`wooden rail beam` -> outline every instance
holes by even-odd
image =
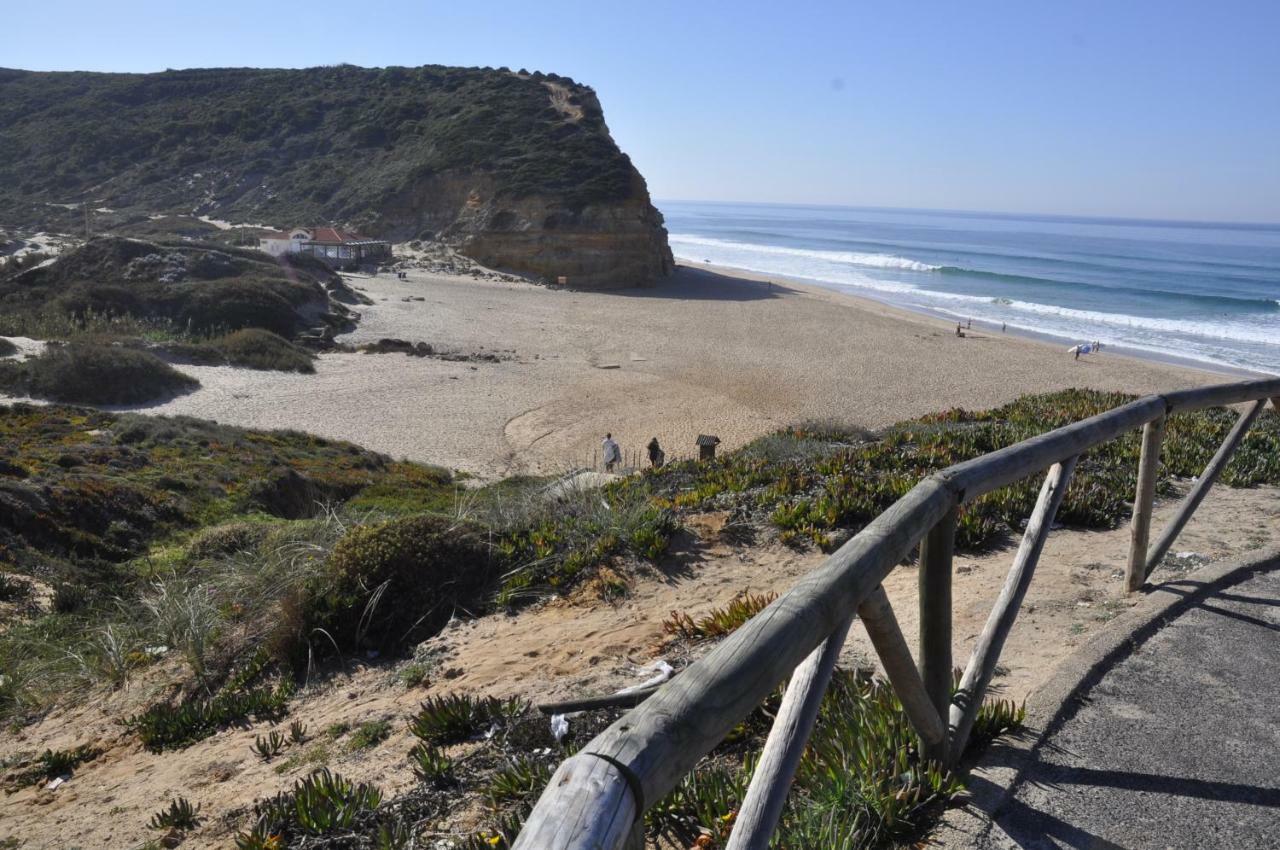
[[[1005,642],[1018,614],[1058,510],[1066,494],[1077,459],[1073,457],[1051,467],[1046,476],[1011,569],[1001,592],[975,645],[950,708],[950,757],[953,764],[960,760]]]
[[[1195,511],[1230,460],[1252,424],[1266,404],[1266,397],[1256,401],[1240,415],[1236,423],[1191,490],[1179,506],[1176,514],[1162,533],[1149,555],[1145,568],[1144,581],[1163,559]]]
[[[800,664],[792,676],[752,777],[727,845],[727,850],[767,850],[798,766],[818,715],[820,706],[852,622],[851,616]]]
[[[1161,451],[1167,420],[1167,416],[1161,416],[1144,425],[1136,491],[1131,522],[1131,538],[1129,556],[1126,571],[1126,591],[1133,592],[1140,589],[1145,581],[1151,519]]]
[[[921,740],[922,750],[940,745],[945,739],[946,729],[925,688],[886,593],[881,585],[858,608],[858,615],[864,626],[898,698]]]
[[[1209,407],[1231,405],[1254,401],[1263,398],[1280,396],[1280,378],[1239,382],[1170,392],[1163,396],[1170,413],[1202,409]]]
[[[546,848],[598,848],[602,850],[637,847],[634,841],[636,827],[642,823],[640,803],[629,779],[618,765],[593,755],[581,752],[560,763],[543,794],[553,793],[563,800],[591,800],[592,804],[554,809],[535,808],[523,826],[514,846],[520,850],[542,850]]]
[[[952,574],[954,539],[959,513],[959,505],[951,508],[921,542],[919,574],[919,656],[920,676],[929,699],[941,722],[945,722],[951,697],[952,677]],[[924,752],[925,756],[933,761],[946,762],[946,738],[929,746]]]
[[[963,496],[961,501],[968,502],[983,494],[1039,473],[1069,457],[1080,455],[1091,448],[1114,439],[1166,413],[1166,400],[1159,396],[1149,396],[1108,411],[948,468],[937,474]]]

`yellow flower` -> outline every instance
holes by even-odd
[[[487,843],[494,847],[498,846],[502,839],[500,834],[496,834],[491,837],[488,837],[485,839]]]

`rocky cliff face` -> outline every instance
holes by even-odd
[[[504,69],[418,68],[366,69],[343,66],[300,70],[217,69],[145,75],[0,71],[0,222],[29,226],[82,226],[80,204],[110,209],[115,221],[144,220],[148,214],[179,213],[286,227],[334,222],[390,239],[440,238],[485,265],[580,287],[609,288],[650,285],[673,268],[661,215],[650,202],[644,179],[611,139],[595,92],[564,77]]]
[[[651,205],[642,177],[636,172],[634,194],[625,200],[591,204],[575,210],[553,196],[537,195],[520,198],[506,198],[481,181],[468,194],[456,217],[440,234],[447,240],[456,243],[461,252],[490,267],[533,274],[555,284],[563,277],[568,286],[582,288],[612,288],[649,285],[672,271],[673,261],[660,213]]]

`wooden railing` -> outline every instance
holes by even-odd
[[[856,612],[920,740],[925,757],[952,766],[961,754],[1080,454],[1138,428],[1144,428],[1125,587],[1137,591],[1167,552],[1269,399],[1280,408],[1280,378],[1212,386],[1147,397],[946,469],[923,480],[786,593],[559,766],[513,846],[519,850],[630,850],[643,844],[643,813],[673,789],[687,772],[786,679],[790,681],[729,838],[729,850],[764,850],[770,841],[840,651]],[[1007,580],[966,665],[958,690],[952,695],[951,579],[953,542],[960,507],[981,495],[1048,469]],[[1152,507],[1165,422],[1171,413],[1250,403],[1152,548],[1148,546]],[[914,662],[880,582],[919,545],[919,666]]]

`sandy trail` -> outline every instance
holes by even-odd
[[[1074,360],[1055,345],[976,330],[960,340],[947,323],[820,288],[763,283],[699,269],[683,268],[656,288],[605,293],[554,290],[523,284],[410,271],[409,278],[352,276],[351,282],[374,300],[346,342],[359,343],[392,336],[464,353],[515,352],[501,362],[456,362],[391,354],[323,354],[313,377],[214,367],[183,367],[202,381],[203,389],[164,404],[145,407],[146,412],[191,415],[249,427],[295,428],[353,441],[390,455],[447,466],[488,478],[519,472],[551,473],[589,463],[605,432],[613,432],[627,452],[639,451],[655,435],[671,457],[692,455],[698,433],[717,434],[728,450],[773,429],[809,419],[828,419],[873,428],[954,405],[985,409],[1026,393],[1078,386],[1143,393],[1224,380],[1210,373],[1108,354]]]

